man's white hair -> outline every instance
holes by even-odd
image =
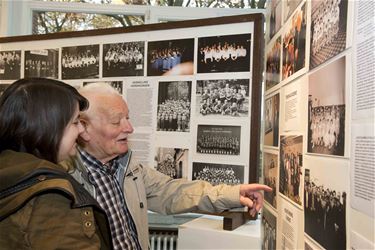
[[[107,82],[95,82],[86,85],[79,89],[79,92],[83,95],[87,93],[88,94],[92,93],[95,94],[113,94],[121,96],[121,94]]]

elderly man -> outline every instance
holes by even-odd
[[[86,130],[81,137],[78,157],[75,159],[76,171],[71,174],[87,188],[106,212],[109,220],[113,243],[115,249],[148,249],[148,227],[147,214],[148,210],[164,214],[172,214],[196,211],[220,212],[232,208],[247,206],[252,216],[261,209],[263,202],[262,190],[271,191],[270,187],[259,184],[251,184],[232,186],[223,185],[213,186],[209,182],[199,181],[189,181],[182,179],[173,179],[160,173],[154,169],[137,164],[131,160],[131,152],[128,148],[128,136],[134,131],[129,119],[129,113],[127,105],[119,93],[105,83],[94,83],[84,87],[79,91],[91,102],[88,110],[82,114],[82,122]]]

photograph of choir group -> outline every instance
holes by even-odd
[[[278,147],[279,143],[279,113],[280,97],[279,93],[276,94],[266,99],[265,104],[265,126],[264,145]]]
[[[287,21],[287,20],[298,6],[302,1],[303,0],[284,0],[282,1],[284,5],[283,7],[284,19],[283,17],[284,22]]]
[[[7,87],[11,85],[9,84],[0,84],[0,96],[1,96]]]
[[[206,154],[232,155],[239,155],[240,153],[241,126],[228,126],[206,125],[198,125],[197,140],[197,153]]]
[[[281,68],[280,69],[281,63],[281,37],[278,37],[274,42],[272,47],[268,52],[266,56],[266,90],[267,90],[278,84],[280,82]]]
[[[21,52],[20,50],[16,50],[14,51],[1,51],[0,54],[0,80],[16,80],[20,78],[21,72]]]
[[[247,116],[249,108],[249,79],[225,79],[221,80],[197,80],[196,97],[196,108],[197,114],[204,116],[223,116],[234,117]]]
[[[250,71],[250,62],[251,40],[251,34],[242,34],[236,35],[219,36],[198,38],[198,45],[197,56],[198,60],[197,65],[197,72],[200,73],[234,72],[241,72]]]
[[[306,4],[303,4],[300,10],[299,8],[292,17],[289,27],[283,37],[283,48],[282,71],[282,78],[283,80],[289,77],[301,69],[305,67],[305,59],[306,37]]]
[[[58,69],[59,49],[44,49],[42,50],[35,50],[25,51],[25,59],[24,76],[25,78],[34,77],[44,77],[58,79]]]
[[[62,71],[62,79],[78,79],[99,78],[99,45],[87,45],[83,46],[63,47],[62,50],[62,57],[61,61]]]
[[[191,89],[192,81],[172,81],[170,82],[159,82],[158,95],[157,120],[157,131],[164,131],[168,132],[172,131],[179,132],[190,132],[191,102]]]
[[[123,82],[121,81],[104,81],[106,83],[110,85],[115,89],[119,92],[118,93],[122,95],[123,93]],[[89,82],[83,82],[83,86],[85,86],[85,85],[97,82],[100,82],[98,81],[93,81]],[[99,81],[102,82],[103,82],[103,81]]]
[[[262,245],[261,249],[264,250],[272,250],[276,249],[276,221],[276,217],[270,212],[265,208],[263,208],[262,211],[262,221],[261,219],[262,227],[261,226],[262,233],[261,231],[262,239]]]
[[[155,169],[160,172],[164,174],[169,176],[174,179],[181,178],[187,178],[188,160],[188,149],[174,148],[165,148],[161,147],[156,149],[155,162]]]
[[[302,146],[302,136],[281,136],[280,147],[280,165],[279,188],[279,192],[297,204],[302,205],[301,197],[303,180],[302,179]]]
[[[145,42],[126,42],[122,43],[104,44],[103,47],[103,77],[133,76],[144,76],[144,52]]]
[[[308,146],[307,151],[311,153],[344,156],[345,142],[345,61],[345,57],[341,57],[341,58],[331,63],[325,67],[315,72],[309,76],[309,91],[308,114]]]
[[[346,46],[347,18],[348,0],[329,0],[325,1],[317,0],[312,0],[311,3],[311,17],[312,19],[311,24],[310,69],[312,69],[345,50]]]
[[[305,233],[306,233],[317,242],[326,249],[346,249],[346,192],[342,190],[336,190],[329,187],[331,183],[320,183],[319,179],[315,177],[311,169],[306,169],[305,172],[304,207],[305,225]]]
[[[264,197],[265,201],[269,203],[272,207],[277,208],[277,202],[276,191],[278,176],[278,156],[277,154],[269,153],[264,152],[263,157],[263,168],[264,184],[267,185],[272,188],[272,192],[266,192],[264,193]]]
[[[244,166],[238,165],[217,164],[209,163],[193,162],[192,176],[192,180],[202,180],[210,182],[213,185],[224,184],[231,185],[244,184]]]
[[[194,39],[181,39],[177,40],[152,41],[148,42],[147,61],[147,76],[158,76],[170,73],[170,71],[177,72],[182,75],[193,74],[194,54]],[[191,70],[183,70],[182,67],[190,66],[191,65]]]
[[[271,7],[271,12],[269,18],[269,39],[272,39],[274,35],[278,32],[281,27],[282,12],[282,1],[280,0],[272,0],[270,1]]]

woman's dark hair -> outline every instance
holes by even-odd
[[[89,104],[87,99],[80,95],[77,90],[73,87],[60,81],[42,78],[19,79],[9,86],[0,97],[0,152],[7,149],[22,152],[26,152],[34,155],[40,158],[56,163],[60,144],[65,128],[72,119],[78,103],[80,112],[86,110]]]

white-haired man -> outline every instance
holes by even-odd
[[[81,115],[83,124],[86,130],[81,137],[78,156],[75,162],[76,170],[72,175],[87,188],[106,212],[109,220],[113,243],[115,249],[148,249],[148,225],[147,214],[148,210],[164,214],[172,214],[196,211],[220,212],[232,208],[246,206],[253,215],[260,210],[263,204],[263,197],[260,191],[271,191],[270,187],[259,184],[249,184],[233,186],[222,185],[214,186],[207,182],[201,181],[189,181],[182,179],[173,179],[156,171],[155,169],[143,166],[131,160],[131,152],[128,148],[128,136],[134,131],[129,119],[129,110],[121,95],[107,84],[103,83],[93,83],[80,89],[80,93],[88,99],[90,103],[89,109]]]

